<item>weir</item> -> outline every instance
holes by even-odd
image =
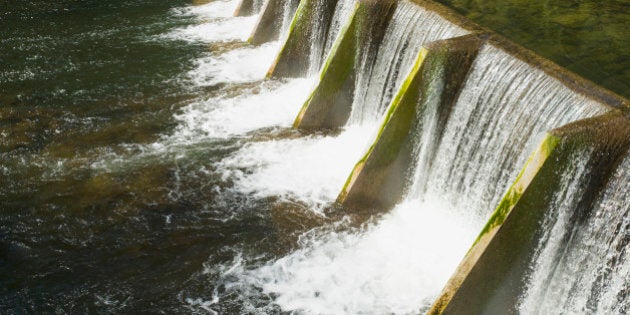
[[[302,109],[294,124],[298,128],[307,130],[336,128],[347,124],[361,124],[378,121],[383,115],[395,92],[400,86],[407,72],[413,64],[418,51],[424,43],[440,39],[467,34],[466,30],[449,23],[438,15],[406,1],[402,1],[393,8],[395,3],[381,2],[374,3],[368,2],[359,2],[352,16],[331,52],[321,75],[320,83]],[[369,18],[378,15],[379,19]]]
[[[355,4],[355,0],[301,0],[289,30],[289,35],[278,56],[268,73],[268,77],[298,77],[317,73],[328,51],[341,28],[345,24],[344,19],[349,18],[348,13]]]
[[[630,202],[627,193],[630,183],[630,107],[628,101],[587,81],[430,1],[301,0],[288,30],[287,38],[267,76],[277,78],[308,76],[319,72],[319,82],[295,119],[294,128],[306,131],[325,131],[381,123],[371,146],[353,169],[336,201],[348,213],[373,215],[391,212],[384,220],[414,211],[421,220],[436,219],[436,238],[448,238],[454,226],[465,226],[466,230],[481,231],[476,240],[463,235],[448,246],[431,246],[436,240],[430,237],[412,240],[427,256],[462,260],[449,281],[442,268],[421,262],[417,278],[424,279],[439,272],[412,303],[396,306],[396,312],[420,311],[435,314],[486,314],[530,312],[559,313],[587,311],[602,313],[627,312],[629,262],[626,252],[629,238]],[[278,10],[281,1],[267,0],[251,43],[256,44],[272,39],[257,34],[275,34],[297,3],[285,0],[283,10]],[[325,244],[313,242],[322,246],[329,263],[353,261],[354,250],[336,247],[333,255]],[[301,268],[309,257],[289,257],[280,269]],[[318,288],[296,294],[305,300],[328,300]],[[300,310],[308,304],[277,302],[291,310]],[[279,290],[269,291],[282,297],[293,293]],[[370,239],[374,234],[367,233],[356,238]],[[341,287],[347,283],[331,275]],[[363,311],[359,306],[339,308]],[[276,280],[274,286],[290,288]],[[376,222],[372,233],[381,233]],[[368,247],[360,239],[357,246]],[[290,275],[280,280],[291,281]]]
[[[554,313],[588,312],[599,313],[621,312],[628,307],[623,300],[628,298],[623,292],[630,262],[626,257],[630,200],[627,195],[628,179],[627,175],[630,122],[618,112],[574,123],[550,132],[499,205],[488,223],[429,313],[458,314],[465,311],[477,314],[498,312],[505,313],[531,312]]]
[[[264,0],[241,0],[235,12],[234,11],[234,16],[250,16],[255,14],[259,12],[263,6],[264,2]]]
[[[271,41],[278,40],[282,33],[288,28],[299,3],[299,0],[266,0],[262,8],[257,23],[251,36],[248,40],[249,44],[258,45]]]

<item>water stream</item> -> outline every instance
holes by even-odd
[[[426,310],[461,259],[486,217],[545,129],[602,112],[600,107],[498,49],[486,46],[477,60],[440,139],[427,127],[418,136],[418,163],[407,198],[391,212],[357,227],[349,224],[349,218],[326,224],[326,214],[355,163],[372,141],[382,115],[424,42],[465,34],[462,30],[406,1],[398,6],[380,47],[361,71],[351,120],[339,134],[316,133],[305,135],[289,127],[314,86],[321,62],[350,14],[354,1],[338,0],[330,25],[316,31],[308,78],[265,79],[265,74],[282,44],[282,40],[254,47],[245,43],[258,17],[231,17],[239,2],[220,0],[190,5],[190,1],[59,1],[4,8],[0,24],[11,21],[12,35],[0,38],[0,61],[9,61],[0,71],[0,175],[4,182],[0,187],[0,275],[0,313],[133,313],[274,314],[283,312],[339,314],[415,313]],[[628,264],[623,249],[628,233],[612,234],[605,220],[624,222],[617,229],[628,229],[628,162],[627,157],[599,200],[588,228],[576,234],[574,244],[586,244],[591,257],[607,257],[607,266],[580,262],[587,270],[601,270],[601,278],[577,277],[571,288],[590,287],[589,295],[571,293],[559,284],[575,271],[569,268],[582,253],[583,246],[572,246],[562,258],[553,242],[540,242],[538,266],[522,302],[522,309],[573,310],[587,303],[589,310],[616,311],[613,301],[627,291]],[[551,283],[553,297],[566,302],[561,307],[542,297],[540,283]],[[551,235],[569,230],[563,220],[548,223]],[[288,27],[290,6],[288,0],[282,17],[284,33]],[[616,245],[603,248],[587,242],[592,238]],[[614,213],[605,210],[619,206],[626,212]],[[598,294],[600,303],[594,306],[591,297]]]
[[[586,220],[577,220],[570,219],[581,211],[577,205],[584,188],[585,176],[584,165],[588,159],[588,152],[575,158],[577,166],[563,171],[564,187],[554,197],[552,209],[547,214],[542,225],[543,234],[530,267],[531,272],[526,290],[521,297],[520,312],[527,314],[572,313],[623,314],[627,312],[630,302],[628,294],[630,279],[630,261],[628,257],[628,241],[630,237],[630,164],[630,156],[626,155],[588,214]]]
[[[356,85],[356,89],[349,124],[357,124],[376,121],[380,119],[389,105],[394,95],[406,77],[422,45],[436,40],[455,37],[467,34],[468,32],[444,19],[437,14],[433,13],[407,1],[401,1],[397,6],[394,12],[391,23],[387,27],[383,40],[378,46],[374,56],[365,55],[361,60]]]

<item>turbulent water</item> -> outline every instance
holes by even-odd
[[[231,18],[238,1],[218,1],[190,6],[190,1],[59,1],[42,3],[23,1],[22,5],[1,9],[0,80],[0,196],[2,207],[0,226],[0,313],[185,313],[207,309],[194,301],[221,289],[217,273],[238,255],[270,259],[286,240],[271,220],[270,209],[279,207],[291,211],[308,211],[302,205],[253,196],[234,187],[234,178],[224,176],[225,171],[216,167],[246,142],[283,133],[295,117],[303,98],[311,91],[313,82],[306,79],[261,82],[280,43],[271,43],[255,48],[241,42],[251,33],[256,17]],[[234,298],[224,297],[214,309],[238,314],[245,307]]]
[[[462,30],[405,1],[398,7],[368,74],[362,79],[368,89],[359,91],[355,100],[364,113],[338,134],[303,134],[289,128],[317,81],[313,78],[263,79],[282,42],[251,46],[245,43],[258,17],[232,17],[238,1],[80,1],[63,0],[52,2],[20,1],[22,5],[0,9],[0,174],[3,182],[0,188],[0,313],[200,313],[215,314],[299,312],[316,314],[411,313],[426,309],[445,282],[478,231],[485,210],[498,199],[542,130],[601,111],[586,100],[567,92],[560,84],[492,47],[484,48],[449,120],[441,144],[432,146],[443,158],[434,165],[419,167],[412,194],[390,213],[356,228],[346,219],[328,224],[327,212],[353,166],[373,140],[378,120],[424,42],[463,34]],[[338,0],[330,28],[319,33],[320,55],[324,55],[350,13],[353,1]],[[598,207],[602,209],[627,189],[627,160],[605,192]],[[560,282],[542,268],[538,277]],[[539,288],[532,284],[526,296],[539,296]],[[419,157],[434,153],[419,149]],[[319,67],[321,56],[310,64]],[[461,211],[464,204],[476,211]],[[483,196],[480,201],[463,196]],[[479,172],[464,172],[464,166]],[[431,195],[425,187],[437,189]]]
[[[580,212],[577,204],[584,189],[585,175],[584,165],[588,160],[588,151],[580,156],[576,156],[574,165],[569,169],[563,171],[563,189],[554,195],[553,206],[546,216],[542,225],[544,233],[530,267],[531,273],[526,291],[521,298],[520,312],[527,314],[571,313],[624,314],[629,311],[630,303],[628,292],[630,284],[630,260],[628,256],[628,243],[630,239],[630,166],[630,154],[622,161],[590,211],[584,223],[571,218]]]

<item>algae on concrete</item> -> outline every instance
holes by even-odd
[[[279,39],[282,32],[283,22],[282,16],[283,18],[285,8],[295,8],[299,0],[266,0],[262,8],[257,23],[252,34],[248,40],[249,43],[253,45],[258,45],[275,40]],[[289,12],[290,15],[293,12]]]
[[[338,0],[327,1],[323,0],[301,0],[289,28],[288,36],[276,59],[267,74],[268,77],[297,77],[304,76],[309,71],[309,61],[313,52],[313,42],[324,41],[330,26],[336,5]],[[315,31],[320,30],[321,34]]]
[[[412,68],[392,102],[375,142],[364,157],[354,168],[337,200],[347,208],[356,211],[387,211],[401,200],[405,193],[407,182],[404,178],[411,178],[410,174],[415,170],[417,157],[414,150],[420,146],[417,135],[427,131],[423,124],[424,118],[438,120],[432,132],[436,138],[431,140],[436,146],[440,141],[443,128],[463,82],[482,42],[478,34],[427,43],[420,51]],[[429,154],[434,154],[433,149]]]
[[[370,1],[365,0],[357,2],[349,20],[338,36],[330,52],[322,70],[319,84],[300,112],[293,126],[305,130],[332,129],[342,127],[348,120],[353,102],[360,60],[359,56],[374,55],[376,50],[384,35],[385,30],[395,9],[396,1],[392,0],[382,1]]]
[[[572,176],[571,167],[575,162],[576,157],[585,160],[587,173],[580,180],[584,190],[579,196],[577,211],[588,212],[616,166],[630,149],[630,121],[617,110],[608,114],[576,122],[551,131],[528,163],[516,182],[510,189],[479,237],[458,268],[430,310],[429,314],[494,313],[517,314],[518,298],[526,286],[528,265],[534,254],[535,245],[543,232],[540,224],[546,213],[550,211],[555,194],[563,193],[562,176]]]

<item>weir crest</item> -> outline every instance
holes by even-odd
[[[272,172],[283,163],[281,155],[318,154],[326,150],[351,150],[352,163],[314,158],[293,168],[323,167],[311,171],[325,174],[333,164],[336,172],[348,171],[310,184],[327,188],[300,186],[291,181],[269,188],[269,196],[308,195],[299,201],[317,203],[317,214],[328,219],[346,216],[346,229],[321,228],[303,236],[297,250],[254,270],[242,270],[238,285],[256,287],[272,297],[281,310],[311,313],[427,313],[435,314],[558,313],[586,311],[599,313],[628,312],[628,249],[630,210],[628,164],[630,160],[630,126],[628,101],[587,81],[430,1],[304,0],[299,2],[266,0],[256,34],[271,32],[269,25],[286,29],[285,40],[268,74],[268,80],[308,77],[319,79],[296,115],[293,127],[300,132],[295,138],[278,139],[246,146],[250,153],[273,147],[278,152],[273,162],[262,162],[253,174],[243,174],[240,180],[266,184],[263,175],[284,182]],[[294,10],[292,23],[261,23],[265,14],[281,21]],[[272,11],[272,3],[286,9]],[[224,163],[237,163],[242,155]]]

